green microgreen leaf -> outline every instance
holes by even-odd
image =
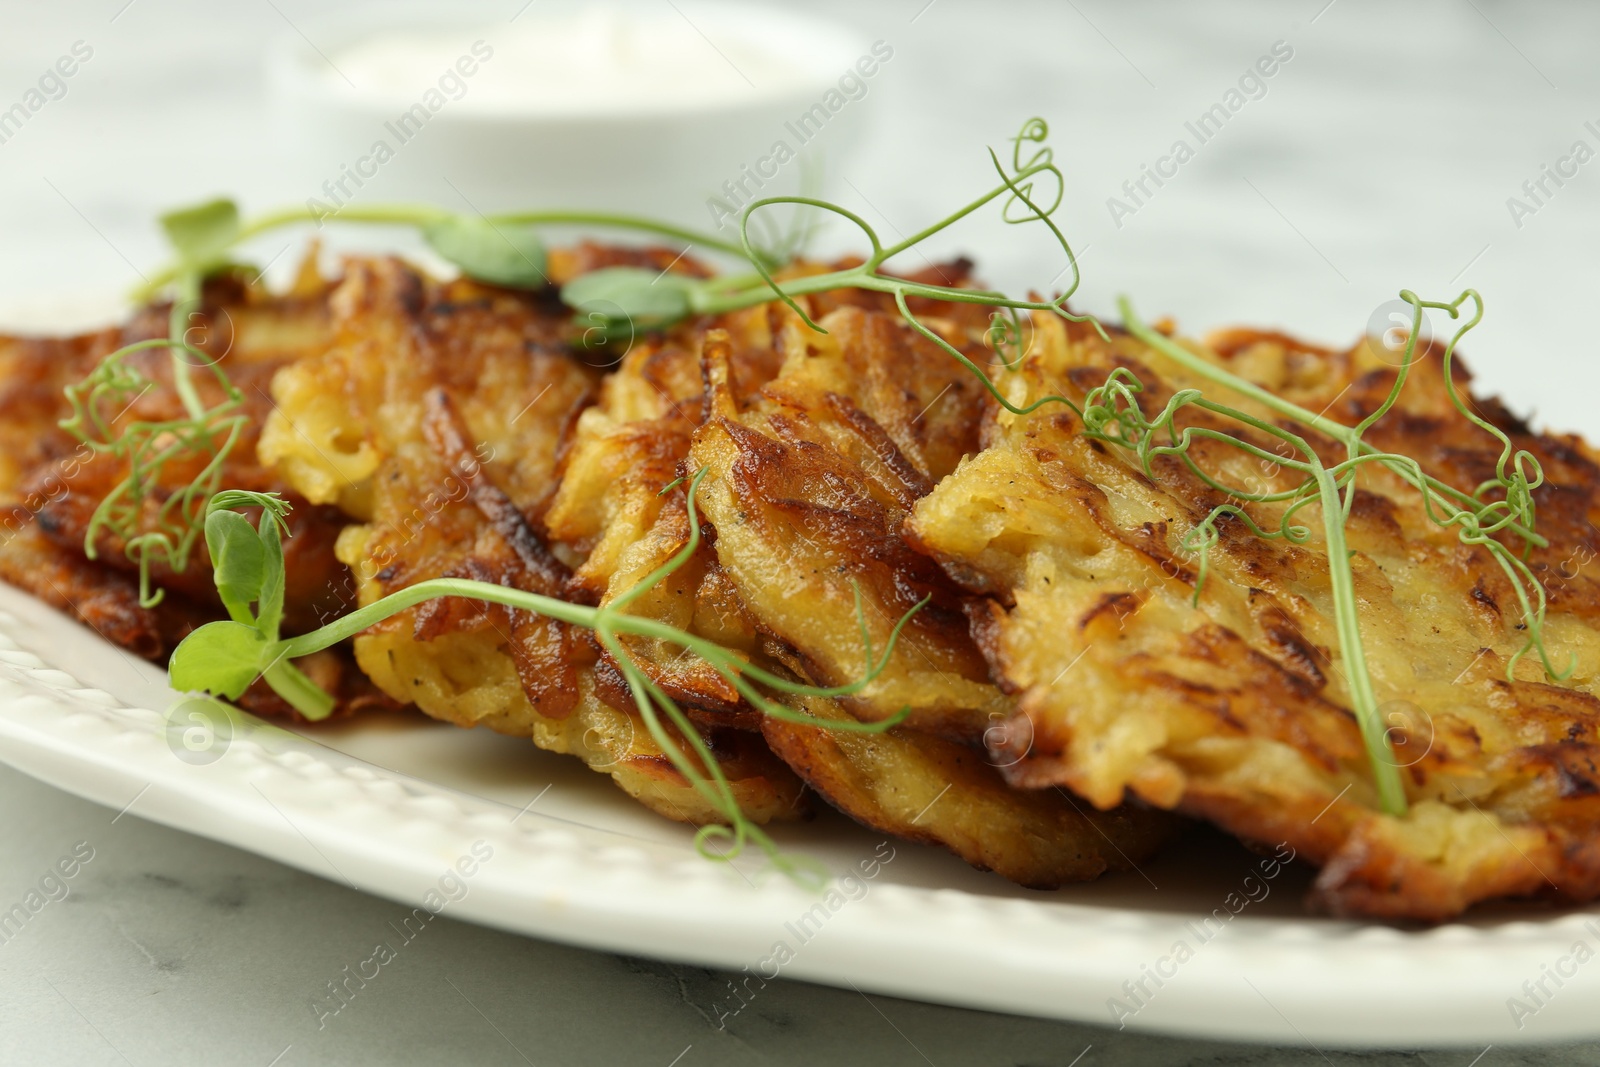
[[[261,596],[266,573],[266,561],[263,541],[257,530],[241,513],[227,510],[214,510],[208,516],[205,523],[205,536],[213,568],[215,585],[222,602],[234,621],[255,627],[256,619],[251,607]],[[264,525],[270,530],[274,528],[270,522]]]
[[[206,268],[225,261],[228,248],[237,240],[241,231],[240,216],[236,205],[231,199],[218,199],[169,212],[160,217],[160,223],[181,260],[195,267]]]
[[[229,620],[208,623],[189,634],[175,650],[169,664],[169,670],[174,688],[184,691],[204,691],[236,700],[263,671],[272,644],[255,626]]]
[[[213,568],[215,585],[226,609],[234,620],[258,627],[268,640],[276,640],[282,613],[286,576],[280,532],[282,521],[280,508],[286,506],[272,494],[222,493],[212,498],[205,524],[205,534]],[[257,527],[230,506],[263,506],[267,517]]]
[[[685,276],[630,267],[610,267],[579,276],[562,287],[561,296],[563,303],[584,315],[595,316],[641,331],[661,328],[680,321],[691,313],[693,306],[691,294],[696,286],[696,280]]]
[[[510,288],[535,289],[549,284],[546,272],[547,258],[544,244],[531,227],[511,224],[496,224],[482,216],[449,216],[424,226],[421,233],[430,247],[469,276],[478,280]]]
[[[258,597],[257,624],[265,635],[273,639],[277,638],[282,619],[286,584],[286,569],[278,521],[267,521],[265,517],[259,525],[258,534],[262,548],[263,575]]]

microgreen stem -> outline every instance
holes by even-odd
[[[1464,509],[1476,510],[1479,504],[1471,495],[1408,466],[1362,440],[1358,430],[1295,404],[1204,359],[1151,328],[1138,317],[1127,298],[1123,296],[1118,303],[1124,326],[1132,336],[1193,372],[1233,391],[1346,446],[1353,456],[1371,456],[1416,487],[1456,501]],[[1513,522],[1506,527],[1531,544],[1544,548],[1549,542],[1532,529]]]
[[[1392,746],[1379,711],[1368,666],[1359,622],[1360,614],[1345,533],[1345,516],[1338,504],[1338,488],[1331,473],[1317,462],[1315,476],[1322,507],[1324,538],[1340,653],[1346,665],[1344,675],[1356,720],[1367,750],[1381,810],[1394,816],[1403,816],[1407,809],[1407,800]]]
[[[566,210],[562,211],[520,212],[487,216],[495,223],[513,225],[594,225],[652,234],[677,240],[741,260],[752,258],[755,262],[775,263],[762,248],[748,251],[739,244],[698,231],[634,215]]]
[[[177,292],[171,308],[169,320],[169,341],[186,343],[191,315],[199,308],[201,283],[199,276],[187,272],[178,279]],[[175,389],[191,420],[204,419],[205,408],[195,388],[183,348],[169,345]]]
[[[760,262],[778,265],[761,250],[747,251],[742,245],[688,228],[633,215],[591,211],[557,210],[551,211],[494,213],[483,217],[494,226],[593,225],[665,236],[742,260],[753,256]],[[332,214],[306,206],[291,206],[269,212],[241,224],[233,244],[238,244],[266,232],[293,224],[337,222],[354,224],[395,225],[421,228],[452,218],[452,213],[435,206],[423,204],[349,204]],[[146,300],[180,277],[185,267],[181,262],[156,270],[135,292],[135,299]]]

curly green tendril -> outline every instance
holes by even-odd
[[[96,560],[103,537],[122,544],[127,557],[138,565],[140,605],[152,607],[161,601],[164,591],[152,584],[152,569],[159,566],[178,573],[186,568],[201,530],[207,502],[221,488],[226,461],[247,426],[242,395],[210,355],[189,342],[191,317],[197,304],[199,275],[183,275],[180,299],[174,302],[167,337],[132,343],[107,356],[84,380],[64,390],[71,414],[58,424],[95,454],[123,464],[127,472],[98,503],[88,522],[83,549],[89,558]],[[182,405],[182,416],[167,419],[126,421],[122,419],[157,382],[129,360],[147,350],[167,350],[173,387]],[[171,464],[197,462],[202,465],[184,484],[169,488],[163,475]],[[194,371],[203,370],[220,390],[221,400],[207,407],[194,383]]]

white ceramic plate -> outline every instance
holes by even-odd
[[[48,782],[105,805],[241,847],[378,895],[504,929],[589,946],[966,1006],[1109,1024],[1113,996],[1124,1003],[1128,1028],[1269,1042],[1403,1047],[1552,1041],[1600,1037],[1600,962],[1576,962],[1574,944],[1600,949],[1600,913],[1504,909],[1440,929],[1417,931],[1306,917],[1299,907],[1307,873],[1289,868],[1265,881],[1260,859],[1219,836],[1202,834],[1136,873],[1054,893],[1021,891],[933,849],[883,839],[834,816],[779,835],[785,846],[815,854],[843,875],[837,894],[820,898],[763,872],[754,855],[732,866],[699,859],[684,828],[656,819],[579,764],[512,739],[397,716],[295,733],[244,715],[211,728],[189,717],[160,672],[29,597],[0,586],[0,759]],[[1559,987],[1548,977],[1538,1005],[1521,987],[1548,969],[1576,972]],[[1205,928],[1202,916],[1228,913],[1247,891],[1262,899]],[[732,989],[717,1009],[732,1012],[739,1004]],[[1534,1011],[1513,1019],[1512,996]]]

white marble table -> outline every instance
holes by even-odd
[[[1433,296],[1470,284],[1486,292],[1491,315],[1467,352],[1482,381],[1557,428],[1599,429],[1588,333],[1600,205],[1600,162],[1586,166],[1517,220],[1506,203],[1581,138],[1600,149],[1600,72],[1591,56],[1600,10],[1580,5],[1443,0],[1398,9],[1365,0],[1151,6],[907,0],[869,5],[831,0],[823,6],[897,52],[863,103],[865,149],[829,171],[829,193],[891,230],[912,230],[988,178],[982,145],[999,143],[1031,112],[1047,114],[1068,180],[1066,218],[1084,255],[1083,304],[1107,312],[1121,290],[1197,330],[1240,321],[1282,326],[1334,343],[1355,337],[1378,305],[1406,285]],[[80,841],[95,849],[70,891],[0,949],[0,1063],[310,1063],[775,1064],[1425,1064],[1433,1067],[1600,1063],[1600,1048],[1363,1053],[1226,1046],[970,1012],[780,982],[722,1032],[708,1014],[727,979],[699,969],[590,953],[443,920],[377,985],[319,1031],[308,1001],[392,919],[393,905],[226,847],[93,806],[0,767],[0,901],[16,899]],[[0,5],[0,110],[81,40],[94,54],[0,151],[0,305],[47,318],[61,293],[125,288],[161,254],[150,219],[157,208],[226,191],[257,207],[303,199],[291,146],[272,134],[258,56],[262,40],[316,17],[309,0],[110,0],[50,7],[13,1]],[[1168,147],[1280,40],[1294,55],[1171,180],[1116,221],[1106,203]],[[966,227],[940,248],[979,255],[992,279],[1013,287],[1047,284],[1059,266],[1022,234]],[[510,20],[525,0],[476,3],[486,23]]]

